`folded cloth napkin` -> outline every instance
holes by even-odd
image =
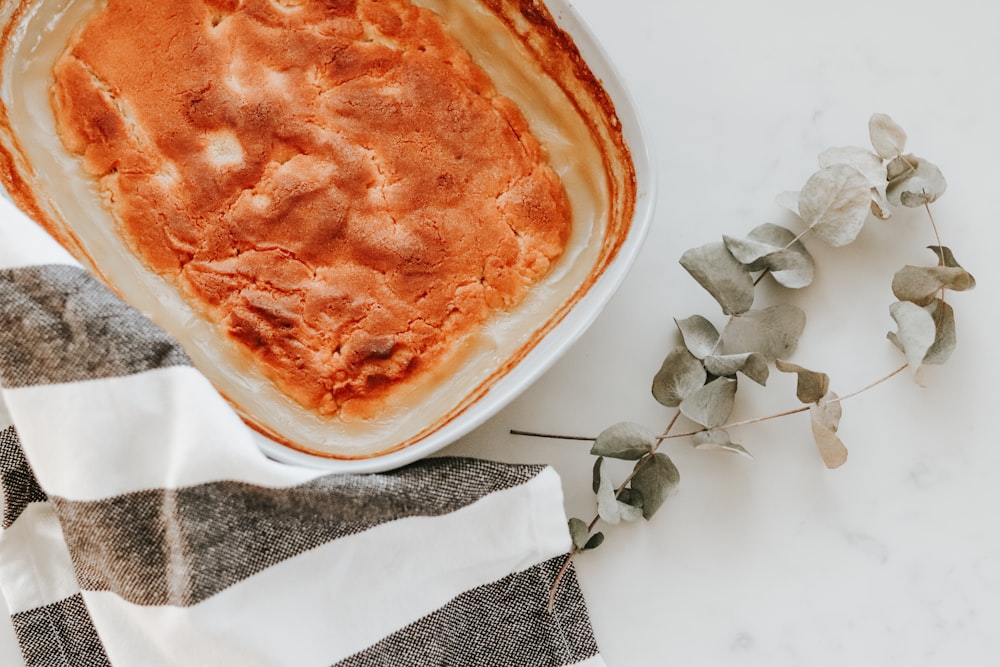
[[[0,198],[0,482],[3,498],[3,531],[0,537],[0,583],[26,665],[96,667],[406,665],[603,666],[579,588],[571,573],[561,585],[554,614],[546,611],[546,596],[569,544],[559,479],[551,468],[454,458],[433,458],[390,473],[354,477],[285,465],[264,457],[248,429],[170,337],[106,289],[10,203]]]

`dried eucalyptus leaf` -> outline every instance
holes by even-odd
[[[791,211],[797,215],[799,215],[799,201],[800,191],[786,191],[779,194],[775,199],[776,204]]]
[[[746,266],[751,272],[763,270],[768,267],[760,260],[769,255],[781,251],[783,248],[766,243],[756,241],[748,238],[744,239],[724,235],[723,239],[727,248],[736,259]]]
[[[911,207],[918,207],[934,202],[946,191],[947,183],[939,168],[931,162],[913,155],[899,156],[888,164],[889,183],[885,192],[890,204]]]
[[[703,360],[705,369],[714,376],[721,377],[734,377],[738,371],[742,369],[751,353],[744,353],[733,355],[715,355],[707,357]]]
[[[717,300],[725,314],[739,314],[751,309],[754,299],[754,288],[753,279],[748,269],[733,256],[722,242],[716,242],[686,251],[680,259],[681,265]]]
[[[839,396],[834,392],[831,391],[815,403],[810,406],[810,411],[812,418],[820,423],[826,428],[834,432],[838,431],[841,418],[842,418],[842,407]]]
[[[598,513],[600,518],[610,524],[617,524],[621,522],[622,518],[618,500],[617,500],[614,487],[609,477],[606,472],[603,458],[601,458],[595,468],[598,480],[597,498],[598,508]]]
[[[933,246],[927,246],[935,255],[940,263],[946,267],[959,269],[963,268],[956,259],[951,249],[945,246]],[[965,289],[974,289],[976,285],[975,278],[967,272],[968,285]]]
[[[872,145],[876,152],[884,159],[891,159],[902,153],[905,149],[907,141],[907,135],[904,129],[889,116],[881,113],[871,115],[869,122],[869,132]]]
[[[889,183],[908,177],[916,173],[917,159],[914,155],[901,155],[888,162],[887,167],[887,176]]]
[[[706,385],[686,398],[680,403],[679,408],[682,414],[692,421],[708,428],[716,428],[726,423],[732,411],[738,382],[728,378],[720,377]]]
[[[613,489],[610,489],[610,495],[604,491],[603,485],[598,495],[598,514],[602,520],[610,524],[615,525],[621,523],[622,517],[619,508],[619,502],[615,499]]]
[[[713,353],[719,342],[719,333],[715,326],[707,319],[698,314],[683,320],[674,320],[682,336],[685,345],[694,357],[701,359]]]
[[[621,502],[617,498],[613,484],[606,472],[603,457],[595,468],[599,479],[597,493],[598,513],[602,520],[610,524],[615,525],[623,521],[628,522],[635,521],[643,517],[643,510]]]
[[[701,362],[684,347],[677,347],[667,356],[653,380],[652,387],[652,394],[657,401],[667,407],[677,407],[688,396],[703,386],[707,378],[707,374]]]
[[[891,304],[890,309],[890,314],[897,324],[899,330],[890,336],[891,340],[903,351],[916,380],[919,382],[919,373],[923,360],[934,343],[937,337],[936,329],[933,316],[923,308],[911,302],[901,301]]]
[[[815,234],[827,243],[837,248],[853,241],[861,231],[870,211],[871,197],[870,193],[871,187],[866,177],[855,168],[844,164],[836,164],[820,170],[809,179],[800,194],[799,210],[803,220]]]
[[[797,374],[797,387],[796,394],[800,402],[807,404],[819,402],[829,392],[829,376],[824,373],[810,370],[801,366],[781,360],[776,360],[776,367],[779,371]]]
[[[591,455],[627,460],[637,460],[644,455],[653,451],[657,442],[657,436],[643,426],[630,422],[620,422],[609,427],[600,433],[595,440],[591,451]]]
[[[937,299],[924,308],[932,315],[935,326],[935,340],[923,359],[923,364],[939,365],[945,363],[950,357],[956,346],[956,330],[954,312],[951,306],[941,299]]]
[[[600,483],[603,467],[604,457],[598,457],[595,461],[592,471],[592,488],[595,495],[599,492]]]
[[[568,524],[569,530],[573,544],[578,550],[585,550],[590,537],[588,525],[582,520],[578,518],[570,518]]]
[[[787,288],[798,289],[805,287],[812,283],[814,275],[814,263],[812,257],[806,248],[792,231],[778,225],[767,223],[754,228],[746,237],[750,240],[768,244],[781,249],[764,257],[762,261],[765,268],[769,269],[776,282]]]
[[[730,434],[723,429],[714,429],[707,431],[703,431],[692,436],[692,444],[695,449],[702,450],[718,450],[742,456],[749,459],[753,458],[751,454],[741,445],[732,442]]]
[[[758,352],[770,361],[787,357],[793,352],[804,329],[806,317],[800,309],[790,304],[780,304],[761,310],[753,310],[732,319],[723,332],[720,346],[722,354],[738,354],[748,352]]]
[[[619,516],[623,522],[630,523],[640,520],[645,516],[642,508],[633,506],[617,500]]]
[[[843,465],[848,460],[848,451],[834,430],[829,428],[816,418],[816,406],[814,405],[809,409],[813,417],[811,424],[814,439],[822,459],[827,468],[835,469]]]
[[[750,353],[747,357],[746,362],[740,370],[744,375],[761,386],[765,386],[769,376],[769,372],[768,359],[763,354],[755,353]]]
[[[738,239],[726,236],[725,241],[729,249],[738,260],[744,263],[751,272],[768,270],[779,284],[789,288],[798,289],[810,285],[814,274],[813,260],[799,243],[797,249],[787,249],[749,239]]]
[[[811,257],[807,254],[803,254],[790,249],[768,256],[765,261],[772,277],[778,284],[791,289],[800,289],[808,286],[812,283],[814,276],[814,265]]]
[[[666,454],[658,452],[638,463],[631,484],[631,488],[641,493],[644,500],[643,515],[647,520],[653,516],[680,481],[680,473],[672,461]]]
[[[747,238],[754,241],[767,244],[778,249],[796,249],[804,254],[808,254],[805,249],[797,239],[797,235],[790,230],[782,226],[770,223],[766,223],[756,227],[747,234]]]
[[[940,281],[943,288],[953,291],[966,291],[974,288],[976,284],[973,276],[964,269],[960,267],[939,266],[937,267],[930,267],[931,273]]]
[[[637,490],[630,488],[624,488],[618,495],[618,500],[621,502],[636,508],[641,509],[644,505],[644,499],[641,493]]]
[[[904,130],[886,114],[877,113],[870,117],[869,124],[869,130],[871,142],[876,152],[885,159],[891,159],[901,154],[905,148],[907,136]]]
[[[819,164],[823,168],[839,164],[847,165],[856,169],[864,175],[871,188],[884,188],[887,183],[887,169],[881,157],[864,148],[850,146],[829,148],[819,155]]]
[[[960,264],[957,261],[950,247],[933,245],[926,247],[932,251],[939,260],[942,265],[953,268],[962,268]]]
[[[810,413],[813,436],[822,459],[827,467],[831,469],[839,467],[845,463],[848,457],[847,449],[836,434],[842,417],[842,406],[836,393],[830,392],[817,402],[810,405]]]
[[[704,358],[704,363],[706,370],[713,375],[720,377],[734,377],[737,372],[741,372],[749,378],[765,387],[769,374],[768,359],[759,353],[743,353],[731,355],[715,355]]]
[[[882,220],[887,220],[891,218],[891,210],[889,202],[885,194],[884,188],[882,189],[873,188],[871,192],[872,201],[871,204],[871,210],[873,215]]]
[[[947,289],[955,291],[965,291],[975,286],[975,280],[969,273],[960,267],[940,266],[917,266],[907,265],[894,275],[892,286],[893,294],[901,301],[908,301],[924,307],[933,300],[935,294],[942,289]]]
[[[582,548],[584,551],[596,549],[604,543],[605,537],[603,532],[594,533]]]

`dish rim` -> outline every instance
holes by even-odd
[[[361,459],[330,458],[291,448],[258,433],[258,445],[267,456],[283,463],[326,470],[330,472],[366,474],[392,470],[428,457],[455,443],[506,408],[563,357],[591,326],[617,291],[634,264],[649,232],[655,211],[657,167],[646,136],[645,127],[634,100],[617,69],[592,31],[569,0],[546,0],[546,4],[557,25],[571,36],[582,57],[613,102],[626,144],[631,154],[636,186],[635,205],[628,230],[613,260],[568,312],[530,351],[480,397],[440,428],[404,448]]]
[[[598,82],[605,100],[610,100],[612,126],[629,164],[631,200],[631,217],[614,216],[616,248],[572,301],[556,309],[551,325],[529,346],[523,354],[486,386],[479,395],[474,394],[447,419],[403,447],[388,449],[359,458],[340,457],[298,448],[269,436],[245,419],[263,453],[285,463],[337,472],[363,473],[376,472],[397,468],[436,453],[469,433],[506,407],[535,382],[565,354],[593,323],[624,280],[647,236],[655,207],[655,165],[636,106],[614,65],[570,0],[546,0],[545,7],[557,29],[569,37],[574,47],[572,61],[588,70],[592,81]],[[19,3],[2,2],[6,9]],[[13,18],[4,10],[6,20]]]

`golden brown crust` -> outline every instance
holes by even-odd
[[[326,415],[368,416],[388,391],[441,359],[494,309],[514,307],[561,253],[570,229],[569,206],[560,183],[517,107],[501,96],[433,14],[404,1],[190,0],[156,3],[113,0],[95,15],[57,64],[53,101],[63,142],[99,181],[128,244],[152,269],[168,277],[255,357],[272,379],[299,402]]]

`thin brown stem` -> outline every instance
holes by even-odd
[[[800,233],[785,246],[786,251],[788,249],[797,242],[801,241],[801,239],[805,237],[814,227],[810,226]]]
[[[676,424],[682,414],[678,410],[674,415],[671,421],[665,429],[663,433],[657,438],[657,443],[653,451],[658,450],[660,446],[669,436],[670,432]]]
[[[652,458],[651,454],[656,452],[665,440],[670,437],[670,433],[680,417],[680,413],[678,410],[663,432],[658,438],[653,450],[636,465],[632,472],[619,486],[614,493],[617,499],[635,476]],[[575,544],[568,554],[551,586],[547,604],[547,609],[549,613],[553,612],[557,591],[574,558],[581,552]],[[599,513],[588,523],[588,533],[593,530],[600,520]]]
[[[572,436],[556,434],[552,434],[535,432],[512,429],[508,432],[513,435],[552,439],[593,442],[597,439],[595,437],[577,436]]]
[[[726,424],[717,428],[727,429],[769,421],[809,411],[809,405],[771,415]],[[876,387],[898,375],[908,368],[908,363],[881,378],[858,390],[830,401],[832,403],[839,403],[862,394]],[[676,434],[662,437],[673,439],[693,436],[703,432],[708,429],[702,429],[694,432]]]
[[[945,258],[943,249],[943,245],[937,225],[928,203],[925,202],[924,207],[927,213],[936,241],[938,247],[937,254],[939,258],[940,265],[945,265]]]
[[[809,410],[809,406],[805,406],[800,408],[790,410],[784,412],[742,421],[730,423],[717,427],[720,429],[727,429],[769,421],[804,412]],[[702,428],[700,430],[668,436],[670,438],[679,438],[690,437],[704,432],[710,429]]]
[[[708,429],[671,435],[671,432],[682,414],[678,411],[660,436],[657,437],[657,443],[651,452],[641,459],[632,472],[616,489],[616,497],[620,496],[626,487],[665,441],[673,439],[693,436]],[[555,600],[559,587],[574,559],[581,551],[575,544],[567,555],[550,588],[547,604],[549,614],[554,610]],[[764,422],[808,411],[809,405],[784,412],[727,424],[718,428],[732,428]],[[849,394],[836,398],[833,402],[841,402],[864,393],[884,383],[903,372],[909,365],[904,365],[885,376]],[[515,430],[510,430],[512,434],[525,436],[585,441],[593,441],[596,439],[579,436],[564,436]],[[588,533],[593,530],[600,520],[599,513],[588,523]]]
[[[868,391],[893,378],[906,370],[909,366],[907,363],[887,375],[854,392],[838,398],[836,402],[842,402],[851,398],[855,397]]]
[[[557,574],[550,589],[546,609],[550,614],[554,611],[555,601],[559,586],[562,580],[565,576],[575,556],[579,551],[574,545]]]

